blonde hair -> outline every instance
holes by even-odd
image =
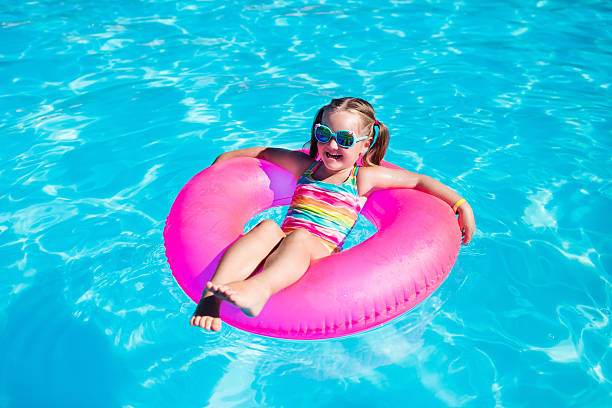
[[[311,128],[311,136],[310,140],[305,146],[309,145],[309,156],[316,160],[318,153],[317,140],[314,133],[315,125],[322,122],[324,114],[334,112],[344,111],[359,115],[364,128],[369,128],[369,136],[374,138],[375,132],[374,126],[379,126],[379,134],[373,145],[369,149],[362,158],[364,165],[368,166],[380,164],[386,152],[389,141],[389,131],[386,126],[376,119],[374,110],[370,103],[360,98],[350,97],[334,99],[328,104],[319,109],[316,115]]]

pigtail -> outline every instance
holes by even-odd
[[[365,154],[363,158],[363,161],[366,166],[379,165],[383,159],[387,149],[389,142],[390,137],[388,128],[383,124],[379,121],[372,126],[372,131],[371,136],[374,138],[375,132],[374,126],[379,128],[378,135],[374,143]]]

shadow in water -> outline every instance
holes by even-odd
[[[127,376],[107,337],[94,324],[80,321],[72,315],[70,309],[63,299],[59,285],[53,288],[41,286],[25,290],[15,297],[5,312],[5,327],[0,334],[0,405],[12,407],[120,407],[118,395]]]

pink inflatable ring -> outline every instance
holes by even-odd
[[[220,316],[225,323],[246,331],[270,337],[293,339],[321,339],[343,336],[363,331],[382,324],[409,310],[430,295],[448,275],[456,258],[460,242],[460,234],[456,219],[449,206],[433,196],[411,189],[376,191],[368,200],[361,213],[378,228],[373,236],[356,246],[313,263],[303,277],[293,285],[273,295],[257,317],[247,317],[236,306],[223,302]],[[206,282],[212,277],[219,259],[226,248],[243,234],[244,225],[255,215],[271,207],[289,204],[295,185],[295,179],[290,173],[271,163],[250,158],[240,158],[226,161],[201,171],[184,186],[171,208],[164,231],[166,255],[176,281],[193,301],[198,302]]]

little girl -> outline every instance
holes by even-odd
[[[258,316],[270,296],[296,282],[307,270],[311,262],[341,250],[343,242],[355,223],[361,209],[370,195],[376,190],[394,188],[414,188],[436,196],[449,204],[458,215],[464,245],[468,244],[475,230],[474,215],[468,203],[445,185],[426,176],[399,169],[390,169],[380,166],[389,142],[389,129],[376,119],[374,109],[363,99],[349,97],[333,100],[318,111],[312,127],[309,153],[275,148],[257,147],[242,149],[222,154],[216,159],[215,163],[235,157],[254,157],[272,162],[292,173],[298,182],[286,217],[280,227],[272,220],[264,220],[230,246],[222,256],[211,281],[207,282],[203,295],[190,321],[191,325],[214,331],[222,329],[219,314],[220,302],[226,301],[236,305],[248,316]],[[259,266],[263,267],[258,274],[250,276]],[[356,166],[360,158],[364,166]]]

